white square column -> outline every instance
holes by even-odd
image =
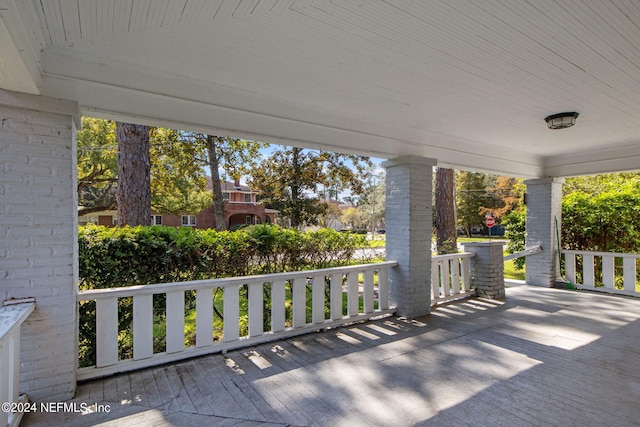
[[[386,259],[398,261],[398,266],[390,270],[390,299],[397,308],[397,314],[409,318],[415,318],[429,314],[431,310],[431,247],[432,225],[432,182],[433,168],[436,164],[437,160],[415,156],[405,156],[387,161],[382,164],[386,169]]]
[[[75,373],[78,361],[77,290],[77,264],[76,127],[74,121],[79,111],[75,102],[0,90],[0,304],[6,299],[35,297],[36,308],[22,326],[20,362],[20,392],[26,392],[31,399],[55,401],[72,398],[76,388]]]
[[[560,272],[559,258],[558,237],[561,233],[562,193],[562,185],[565,180],[558,178],[547,178],[524,181],[527,187],[526,245],[528,247],[540,244],[543,251],[526,257],[526,283],[530,285],[544,286],[549,287],[553,286]]]

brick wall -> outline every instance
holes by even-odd
[[[77,218],[75,154],[75,126],[71,116],[77,113],[76,103],[0,90],[0,301],[12,298],[36,297],[36,309],[23,326],[21,344],[21,390],[34,399],[57,400],[71,398],[75,390],[75,371],[77,360],[76,292],[77,274]]]
[[[560,233],[561,215],[562,179],[552,178],[525,181],[527,191],[526,246],[534,246],[540,244],[542,248],[542,252],[528,256],[526,260],[526,282],[531,285],[546,286],[553,286],[559,272],[557,239],[555,225],[556,217]]]
[[[475,255],[472,260],[472,269],[471,286],[476,289],[476,294],[482,297],[494,299],[504,299],[505,295],[503,242],[499,241],[493,241],[489,242],[462,242],[465,252],[473,252]]]
[[[422,316],[430,313],[431,244],[432,224],[432,175],[436,160],[413,156],[406,156],[382,163],[386,170],[386,252],[387,260],[397,260],[399,265],[390,271],[390,295],[392,303],[397,306],[399,315],[411,318]]]

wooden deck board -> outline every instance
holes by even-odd
[[[474,299],[437,308],[431,316],[414,320],[388,318],[233,351],[80,384],[75,402],[110,403],[112,412],[86,414],[26,414],[22,426],[74,426],[97,425],[120,426],[272,426],[295,425],[322,426],[342,425],[403,426],[415,425],[496,426],[637,425],[640,389],[640,299],[524,286],[508,289],[506,302]]]

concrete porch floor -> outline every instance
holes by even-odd
[[[522,286],[508,289],[506,302],[476,299],[440,307],[430,316],[410,322],[393,317],[249,348],[82,383],[73,402],[108,405],[111,412],[75,413],[33,413],[25,415],[21,426],[216,426],[349,425],[410,426],[415,425],[502,426],[632,426],[640,422],[640,299],[564,290]]]

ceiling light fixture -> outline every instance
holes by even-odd
[[[564,112],[562,113],[554,114],[549,116],[545,118],[549,129],[563,129],[568,128],[574,125],[579,114],[580,113],[574,112]]]

